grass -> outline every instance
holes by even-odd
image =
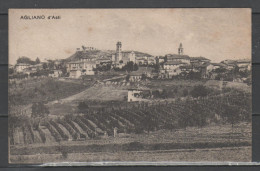
[[[41,80],[27,81],[22,82],[20,83],[15,87],[14,85],[9,87],[9,96],[10,104],[13,105],[25,105],[30,104],[36,101],[45,101],[45,102],[49,101],[56,100],[67,97],[80,92],[81,91],[87,88],[91,83],[89,80],[89,85],[84,85],[77,82],[71,81],[61,81],[56,79],[46,78],[42,78]]]

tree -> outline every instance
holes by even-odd
[[[188,94],[189,93],[187,89],[184,89],[183,91],[183,95],[185,98]]]
[[[35,61],[36,64],[39,64],[40,63],[40,59],[37,57]]]
[[[142,123],[143,129],[147,131],[148,133],[148,134],[156,128],[158,127],[158,118],[157,118],[154,116],[150,114],[147,114],[143,119],[141,123]],[[149,112],[151,111],[147,111],[145,112]]]
[[[130,78],[130,77],[129,73],[126,77],[126,81],[128,82]]]
[[[239,68],[236,64],[234,68],[233,72],[234,70],[234,74],[236,77],[239,73]]]
[[[144,74],[141,75],[141,80],[146,80],[147,76]]]
[[[163,89],[162,94],[161,92],[161,97],[165,99],[168,98],[169,93],[165,90],[167,89]]]
[[[79,112],[83,112],[87,110],[88,109],[89,109],[88,105],[84,102],[80,102],[78,106],[78,108]]]
[[[50,61],[48,64],[48,68],[50,69],[54,69],[54,61]]]
[[[208,91],[206,87],[202,85],[198,85],[197,87],[196,85],[190,93],[192,97],[196,98],[200,97],[204,97],[208,95]]]
[[[84,45],[83,46],[82,44],[82,48],[85,52],[86,48]]]
[[[230,123],[232,127],[232,131],[233,130],[233,126],[238,120],[239,122],[240,117],[239,119],[239,112],[240,114],[239,108],[238,108],[235,106],[227,105],[223,105],[224,112],[224,116],[226,117],[228,123]]]
[[[46,63],[43,63],[43,69],[47,69],[48,67]]]
[[[127,62],[127,63],[124,67],[125,70],[128,71],[133,71],[134,67],[134,63],[131,61]]]
[[[13,74],[14,73],[14,69],[12,68],[8,68],[8,74]]]
[[[34,104],[33,102],[32,109],[32,117],[42,117],[40,118],[47,116],[49,113],[49,109],[42,103],[44,102],[35,102]]]
[[[160,64],[158,63],[154,65],[154,69],[156,73],[159,73],[160,69]]]
[[[21,57],[17,59],[17,64],[22,63],[31,64],[29,65],[33,65],[36,63],[29,58],[27,57]]]
[[[139,69],[138,65],[135,63],[133,67],[133,70],[136,71]]]
[[[49,109],[41,102],[37,102],[33,103],[32,107],[32,111],[31,116],[34,120],[32,121],[34,121],[33,125],[34,129],[38,129],[39,125],[40,125],[41,119],[46,118],[44,117],[48,116],[49,112]]]

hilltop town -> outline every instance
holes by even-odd
[[[172,157],[172,153],[167,152],[174,150],[186,150],[195,149],[193,153],[204,156],[201,148],[213,149],[218,153],[228,153],[222,148],[230,148],[235,153],[249,153],[249,148],[251,144],[250,134],[251,104],[251,64],[249,60],[225,60],[219,63],[214,63],[205,57],[192,57],[184,53],[184,47],[181,42],[175,54],[167,54],[163,56],[154,56],[147,53],[135,51],[123,51],[122,42],[117,42],[114,50],[100,50],[93,47],[85,47],[77,48],[74,54],[66,58],[57,60],[50,59],[42,60],[38,58],[34,61],[27,57],[20,57],[15,65],[9,67],[9,92],[8,96],[9,112],[9,121],[10,157],[12,161],[25,162],[31,159],[41,162],[50,160],[48,154],[52,154],[53,160],[72,161],[70,160],[85,161],[98,153],[104,153],[111,152],[111,156],[107,159],[97,159],[101,160],[121,160],[116,157],[124,153],[125,160],[143,160],[128,154],[141,152],[148,159],[152,154],[158,156]],[[36,151],[26,150],[32,146]],[[228,160],[234,156],[227,155]],[[38,151],[42,151],[39,158]],[[208,160],[208,155],[203,159]],[[160,149],[160,153],[156,153]]]
[[[88,47],[82,46],[81,48],[77,48],[75,53],[68,58],[56,60],[51,59],[47,59],[40,61],[39,57],[34,62],[28,57],[20,57],[15,65],[9,67],[9,75],[10,81],[20,79],[34,77],[47,77],[80,79],[86,76],[104,75],[107,72],[123,72],[129,82],[137,82],[146,79],[208,79],[229,81],[250,83],[250,75],[251,65],[250,60],[226,60],[216,63],[211,62],[211,60],[201,56],[197,57],[192,57],[185,54],[182,42],[176,50],[177,54],[167,54],[163,56],[153,56],[149,54],[136,51],[122,51],[122,42],[117,42],[115,50],[99,50],[93,47]]]

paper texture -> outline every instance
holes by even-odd
[[[242,8],[208,9],[185,9],[9,9],[9,143],[9,163],[37,164],[57,162],[99,162],[118,164],[122,163],[131,165],[149,162],[153,164],[181,162],[251,162],[251,107],[251,9]]]

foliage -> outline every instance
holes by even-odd
[[[32,61],[30,58],[26,57],[21,57],[17,59],[17,64],[22,63],[33,65],[35,65],[35,61]]]
[[[196,85],[190,93],[192,97],[196,98],[200,97],[204,97],[208,95],[209,92],[208,91],[206,87],[202,85],[198,85],[197,87]]]
[[[183,97],[189,96],[188,95],[189,93],[187,89],[183,89]]]
[[[38,117],[42,118],[46,117],[49,113],[49,109],[41,102],[35,102],[34,104],[33,102],[32,109],[32,117],[34,118]]]
[[[8,94],[9,99],[8,99],[12,105],[24,105],[32,103],[36,101],[48,101],[57,100],[79,92],[85,89],[89,86],[93,84],[93,81],[89,81],[85,83],[85,85],[74,82],[65,82],[49,78],[44,78],[38,79],[39,78],[32,80],[27,80],[23,82],[21,82],[21,88],[14,87],[10,88],[10,92],[12,92]]]
[[[35,61],[35,64],[40,64],[40,59],[37,57]]]
[[[87,104],[83,101],[84,102],[79,102],[78,107],[79,112],[83,112],[87,110],[89,108]]]
[[[129,82],[130,76],[129,74],[128,74],[125,79],[126,79],[127,82]]]

